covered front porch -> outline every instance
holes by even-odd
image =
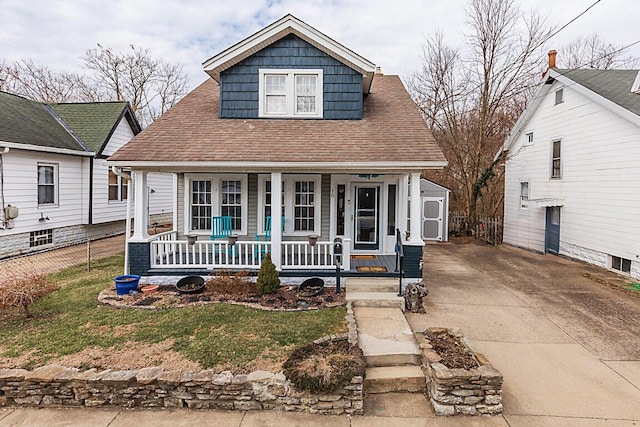
[[[146,170],[131,172],[136,202],[134,232],[128,240],[128,263],[131,273],[147,276],[154,275],[207,274],[215,271],[244,270],[256,273],[266,253],[270,253],[272,261],[283,276],[332,275],[338,265],[343,275],[396,277],[401,274],[396,257],[400,247],[405,255],[405,267],[402,272],[405,277],[420,277],[420,261],[422,257],[420,179],[420,172],[357,173],[350,171],[239,173],[235,171],[213,173],[195,170],[175,172],[176,196],[173,231],[152,236],[146,235]],[[211,218],[221,216],[231,217],[232,236],[216,236]],[[335,242],[340,242],[340,251],[336,252]]]

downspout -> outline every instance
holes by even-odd
[[[111,168],[114,174],[118,176],[127,181],[127,201],[125,223],[125,243],[124,266],[124,275],[129,274],[129,246],[128,244],[130,236],[131,224],[130,210],[131,206],[131,194],[129,184],[131,181],[131,174],[123,171],[122,169],[115,166],[112,166]]]
[[[3,219],[0,222],[0,229],[5,229],[6,227],[5,207],[4,184],[4,170],[3,159],[2,155],[9,152],[9,147],[4,147],[3,151],[0,152],[0,196],[2,208],[1,214]]]

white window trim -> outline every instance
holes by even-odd
[[[531,191],[530,181],[519,181],[519,191],[520,195],[519,200],[519,206],[521,210],[528,210],[529,206],[529,199]],[[525,205],[523,202],[522,183],[523,184],[527,184],[527,200]]]
[[[127,201],[127,198],[122,198],[122,194],[123,190],[127,185],[126,181],[120,176],[115,174],[109,168],[107,175],[107,200],[108,204],[120,204]],[[111,174],[115,175],[117,179],[117,189],[118,187],[117,195],[117,199],[109,199],[109,192],[112,185],[109,181]],[[129,197],[129,190],[127,187],[127,197]]]
[[[564,87],[563,87],[555,90],[554,95],[554,105],[558,105],[564,103]],[[560,98],[558,101],[558,94]]]
[[[39,162],[38,161],[36,171],[36,199],[38,202],[38,207],[57,207],[59,200],[59,166],[57,163]],[[40,184],[38,175],[40,166],[47,167],[53,167],[53,175],[54,197],[54,201],[51,203],[39,203],[39,190]]]
[[[212,216],[220,216],[221,212],[222,190],[222,180],[232,180],[241,181],[241,201],[243,210],[242,217],[242,225],[240,230],[234,230],[234,233],[240,235],[247,235],[248,223],[248,178],[246,174],[227,174],[223,175],[215,174],[185,174],[184,181],[184,186],[183,209],[184,215],[183,219],[184,225],[183,229],[185,234],[190,234],[202,236],[209,236],[212,230],[191,230],[191,183],[195,180],[208,180],[212,182],[211,188],[212,212]]]
[[[282,175],[284,199],[285,222],[283,236],[307,236],[311,234],[321,235],[321,200],[322,194],[321,179],[321,175],[315,174],[297,174],[295,175]],[[314,230],[294,231],[294,214],[295,192],[295,181],[313,181],[315,190],[314,193]],[[264,215],[265,207],[264,202],[265,198],[264,183],[271,180],[271,175],[261,174],[258,180],[259,189],[258,196],[258,216],[257,221],[259,233],[264,229]]]
[[[532,131],[526,131],[524,137],[524,146],[532,146],[534,143],[534,132]]]
[[[562,138],[554,138],[551,140],[550,155],[550,167],[549,180],[562,180],[563,174],[563,147]],[[554,171],[554,167],[553,163],[555,158],[554,159],[553,149],[555,141],[560,143],[560,155],[558,158],[560,163],[559,170],[559,176],[553,176]]]
[[[323,69],[259,69],[259,117],[272,118],[323,118]],[[265,76],[271,74],[286,75],[286,113],[282,114],[266,113],[265,110],[266,106],[265,97]],[[295,75],[313,75],[317,77],[316,82],[316,112],[312,113],[296,113],[295,109],[296,105],[295,96]]]

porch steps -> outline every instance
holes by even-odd
[[[405,302],[403,297],[397,296],[397,293],[391,292],[350,292],[347,287],[346,300],[347,302],[351,302],[353,307],[367,307],[390,308],[398,309],[402,312],[404,310]]]
[[[348,278],[345,285],[348,293],[376,292],[393,293],[397,296],[398,286],[398,279],[367,278]]]
[[[365,393],[376,394],[380,393],[401,392],[405,392],[418,393],[426,391],[426,379],[422,369],[418,366],[392,366],[390,367],[370,367],[366,369],[365,377],[363,387]]]

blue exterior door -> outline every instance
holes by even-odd
[[[545,253],[552,252],[550,253],[559,254],[560,220],[560,206],[546,207],[546,217],[545,240]]]

